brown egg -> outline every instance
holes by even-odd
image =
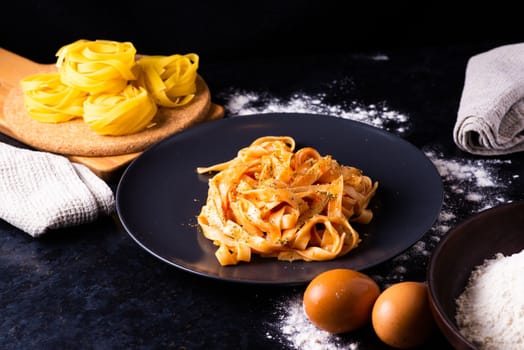
[[[322,273],[315,277],[308,285],[303,296],[303,304],[305,313],[313,324],[320,329],[333,333],[341,333],[351,331],[361,327],[370,321],[373,304],[380,293],[380,289],[374,280],[368,276],[355,270],[347,269],[333,269]]]
[[[383,342],[393,347],[403,349],[413,348],[421,345],[428,339],[435,328],[435,323],[429,307],[428,292],[426,284],[419,282],[401,282],[391,286],[383,291],[376,300],[372,310],[372,324],[376,334]]]

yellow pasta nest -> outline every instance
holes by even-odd
[[[377,190],[378,182],[374,182],[359,169],[340,164],[329,155],[321,156],[315,148],[307,147],[295,151],[295,140],[286,136],[265,136],[257,139],[249,146],[240,150],[235,158],[223,163],[197,168],[199,174],[216,173],[209,181],[208,198],[197,219],[205,237],[213,242],[218,248],[215,254],[221,265],[235,265],[241,261],[250,262],[253,253],[265,257],[275,257],[282,260],[326,261],[344,255],[359,245],[359,235],[349,222],[369,223],[373,215],[368,205]]]
[[[196,79],[199,57],[195,54],[180,55],[179,54],[168,56],[153,56],[141,58],[137,63],[141,69],[139,75],[139,84],[146,87],[151,93],[156,103],[161,106],[168,107],[176,107],[181,106],[187,103],[193,98],[196,91],[195,79]]]
[[[61,79],[63,83],[77,89],[91,94],[95,94],[104,92],[108,93],[112,92],[117,93],[126,87],[128,81],[137,79],[133,71],[135,63],[135,58],[136,50],[132,43],[128,42],[119,42],[103,40],[90,41],[86,40],[79,40],[71,44],[61,47],[57,53],[58,58],[56,64],[59,69]]]
[[[44,73],[36,75],[30,76],[21,81],[21,87],[25,94],[24,96],[25,106],[29,114],[35,119],[42,122],[62,122],[83,116],[83,104],[87,96],[87,93],[63,84],[58,74],[54,73]]]
[[[76,118],[82,118],[95,132],[105,135],[124,135],[138,132],[150,126],[159,106],[172,108],[182,106],[190,102],[196,93],[196,82],[199,57],[195,54],[145,57],[135,60],[136,50],[132,43],[103,40],[79,40],[59,49],[57,53],[57,72],[35,74],[22,79],[21,86],[27,111],[32,118],[40,122],[53,123],[63,122]]]

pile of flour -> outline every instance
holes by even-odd
[[[464,291],[456,301],[457,307],[456,321],[463,336],[481,349],[502,350],[513,350],[524,349],[524,249],[522,252],[507,256],[499,253],[493,259],[488,259],[481,265],[475,268]]]

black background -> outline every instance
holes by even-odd
[[[114,1],[102,0],[80,1],[25,1],[8,1],[0,15],[0,46],[41,63],[53,63],[56,50],[63,45],[81,38],[92,40],[101,39],[133,42],[140,54],[162,54],[198,52],[205,62],[240,60],[250,57],[261,57],[299,54],[360,52],[369,50],[444,45],[513,42],[522,38],[522,22],[515,5],[498,1],[473,3],[430,1],[356,1],[309,0],[223,1]]]

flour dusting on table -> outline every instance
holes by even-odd
[[[267,333],[268,338],[272,338],[276,337],[281,342],[291,346],[295,349],[300,350],[358,350],[358,342],[346,342],[340,337],[319,329],[312,324],[307,317],[303,309],[301,294],[287,300],[283,300],[277,307],[277,311],[279,316],[278,323],[275,327],[275,331],[281,334],[273,336],[271,332]]]
[[[384,102],[366,105],[362,105],[354,101],[351,101],[345,104],[330,104],[326,102],[328,96],[325,92],[312,95],[303,93],[296,93],[287,99],[283,99],[272,96],[268,94],[260,94],[253,92],[232,91],[227,97],[227,100],[224,106],[226,113],[232,116],[239,116],[264,113],[303,113],[328,115],[361,122],[399,134],[404,134],[410,129],[409,117],[405,114],[390,109]]]
[[[427,146],[423,148],[427,157],[432,161],[442,177],[445,192],[443,207],[433,233],[440,236],[445,233],[454,225],[464,218],[457,218],[455,214],[459,208],[470,208],[470,215],[510,201],[505,194],[513,179],[517,178],[518,174],[510,177],[502,175],[501,171],[505,165],[510,165],[512,161],[489,158],[475,159],[453,158],[447,157],[441,152],[431,147]]]

